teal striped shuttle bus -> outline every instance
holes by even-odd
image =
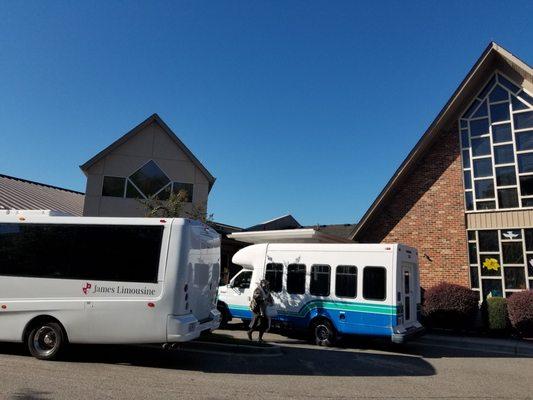
[[[403,343],[408,339],[423,332],[423,328],[419,321],[420,303],[420,287],[417,249],[400,244],[319,244],[271,243],[251,245],[237,252],[233,258],[233,263],[242,266],[242,270],[226,285],[219,288],[218,307],[225,321],[237,318],[247,321],[253,317],[249,307],[252,294],[262,278],[269,281],[277,316],[272,319],[274,324],[293,329],[308,330],[314,342],[319,345],[333,345],[341,335],[360,335],[386,337],[397,343]]]

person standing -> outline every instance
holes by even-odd
[[[260,282],[257,288],[253,292],[250,308],[253,314],[253,318],[251,322],[247,333],[249,340],[253,340],[252,335],[256,329],[259,333],[258,341],[263,343],[263,336],[270,326],[270,321],[267,312],[267,307],[273,305],[273,300],[269,288],[269,282],[263,278]]]

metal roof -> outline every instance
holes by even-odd
[[[57,211],[75,216],[83,215],[84,193],[45,184],[5,175],[0,174],[0,209],[49,210]]]

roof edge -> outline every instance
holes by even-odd
[[[22,182],[36,185],[46,187],[57,190],[59,190],[76,194],[83,195],[84,197],[85,193],[83,192],[77,191],[57,186],[47,184],[35,181],[33,181],[4,174],[0,174],[0,177],[14,180]]]
[[[149,117],[109,145],[79,167],[86,176],[86,170],[115,149],[126,142],[136,134],[154,122],[156,122],[191,160],[195,165],[206,177],[209,183],[209,192],[216,180],[216,179],[189,149],[177,136],[167,124],[161,119],[156,112]]]
[[[350,236],[351,240],[355,240],[357,235],[361,232],[374,213],[388,195],[395,184],[416,159],[423,145],[431,139],[431,135],[435,129],[444,118],[455,101],[463,91],[468,83],[473,79],[477,72],[483,65],[489,56],[495,52],[501,56],[512,61],[525,70],[532,69],[527,64],[496,43],[491,41],[461,82],[435,118],[397,169],[357,224]]]

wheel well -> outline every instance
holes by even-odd
[[[336,330],[335,326],[333,323],[329,318],[324,316],[319,315],[310,320],[309,325],[309,329],[310,329],[317,323],[323,321],[325,321],[329,323],[336,332]]]
[[[228,305],[224,302],[222,301],[218,301],[217,304],[217,309],[222,310],[223,310],[229,314],[229,309]]]
[[[41,323],[52,322],[58,323],[62,330],[66,340],[68,343],[68,338],[67,333],[63,325],[59,320],[51,316],[47,315],[42,315],[35,317],[27,323],[25,329],[24,329],[22,338],[23,342],[26,342],[29,334],[34,326]]]
[[[227,318],[231,320],[232,317],[228,306],[225,302],[221,301],[218,301],[217,304],[217,308],[221,313],[225,313],[227,317]]]

